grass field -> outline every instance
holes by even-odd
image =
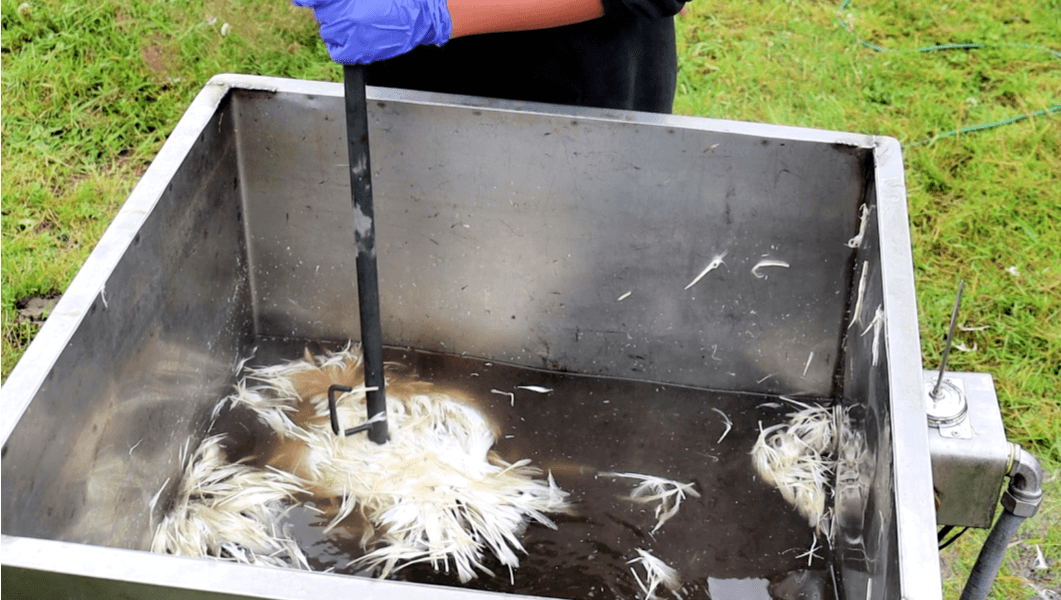
[[[993,373],[1010,437],[1040,457],[1050,475],[1043,513],[1024,527],[996,587],[994,598],[1044,598],[1061,587],[1061,233],[1061,112],[1054,112],[1061,103],[1061,0],[997,0],[992,3],[859,0],[841,6],[839,2],[763,0],[747,3],[694,3],[679,21],[680,74],[676,113],[886,135],[903,141],[925,364],[937,364],[958,279],[968,282],[950,368]],[[342,70],[330,62],[317,38],[312,15],[281,0],[90,0],[86,3],[2,0],[2,375],[6,377],[47,315],[47,301],[61,294],[196,92],[217,72],[234,72],[338,81]],[[943,554],[947,596],[956,598],[985,534],[975,531]],[[1034,115],[999,127],[955,133],[1023,115]],[[950,42],[983,44],[977,48],[933,49]],[[1050,568],[1034,569],[1037,545]]]

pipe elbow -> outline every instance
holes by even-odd
[[[1008,474],[1010,478],[1010,482],[1002,497],[1002,506],[1008,511],[1019,517],[1030,518],[1036,514],[1042,501],[1043,491],[1042,492],[1043,474],[1042,467],[1037,459],[1018,444],[1011,443],[1011,464]]]

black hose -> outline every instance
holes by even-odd
[[[1001,565],[1009,543],[1014,537],[1025,518],[1018,516],[1005,509],[996,522],[987,540],[982,548],[961,596],[960,600],[983,600],[987,598]]]
[[[1011,462],[1007,474],[1010,478],[1009,484],[1002,496],[1003,511],[982,548],[961,596],[960,600],[982,600],[986,599],[1000,568],[1009,543],[1015,536],[1022,522],[1035,515],[1041,505],[1043,476],[1041,466],[1037,459],[1018,445],[1011,443]]]
[[[372,191],[364,68],[360,65],[344,65],[346,119],[356,248],[357,289],[366,386],[373,391],[366,392],[369,419],[380,413],[386,414],[386,407],[382,349],[381,319],[380,315]],[[369,439],[378,444],[386,443],[388,436],[388,427],[385,419],[372,424],[368,432]]]

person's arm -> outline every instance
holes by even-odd
[[[451,38],[482,33],[516,31],[556,27],[590,20],[605,15],[604,0],[291,0],[295,5],[312,8],[321,25],[320,33],[333,60],[345,64],[366,64],[403,54],[422,44],[443,44]]]
[[[557,27],[595,19],[604,15],[604,9],[601,0],[448,0],[448,8],[452,23],[451,38],[486,33],[519,31]]]

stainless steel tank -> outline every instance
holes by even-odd
[[[860,453],[841,470],[833,508],[838,522],[832,564],[842,598],[941,598],[935,511],[902,157],[899,143],[891,138],[698,118],[570,108],[378,89],[369,90],[384,337],[388,344],[480,357],[536,368],[769,395],[800,393],[855,407],[852,429],[844,434]],[[261,339],[345,340],[358,338],[357,312],[350,304],[354,267],[341,85],[223,74],[210,81],[192,104],[3,387],[2,558],[4,597],[178,598],[481,597],[479,592],[317,573],[293,572],[146,553],[161,508],[151,497],[169,480],[180,477],[181,441],[202,435],[211,407],[232,387],[235,365]],[[686,290],[693,277],[723,252],[725,266]]]

